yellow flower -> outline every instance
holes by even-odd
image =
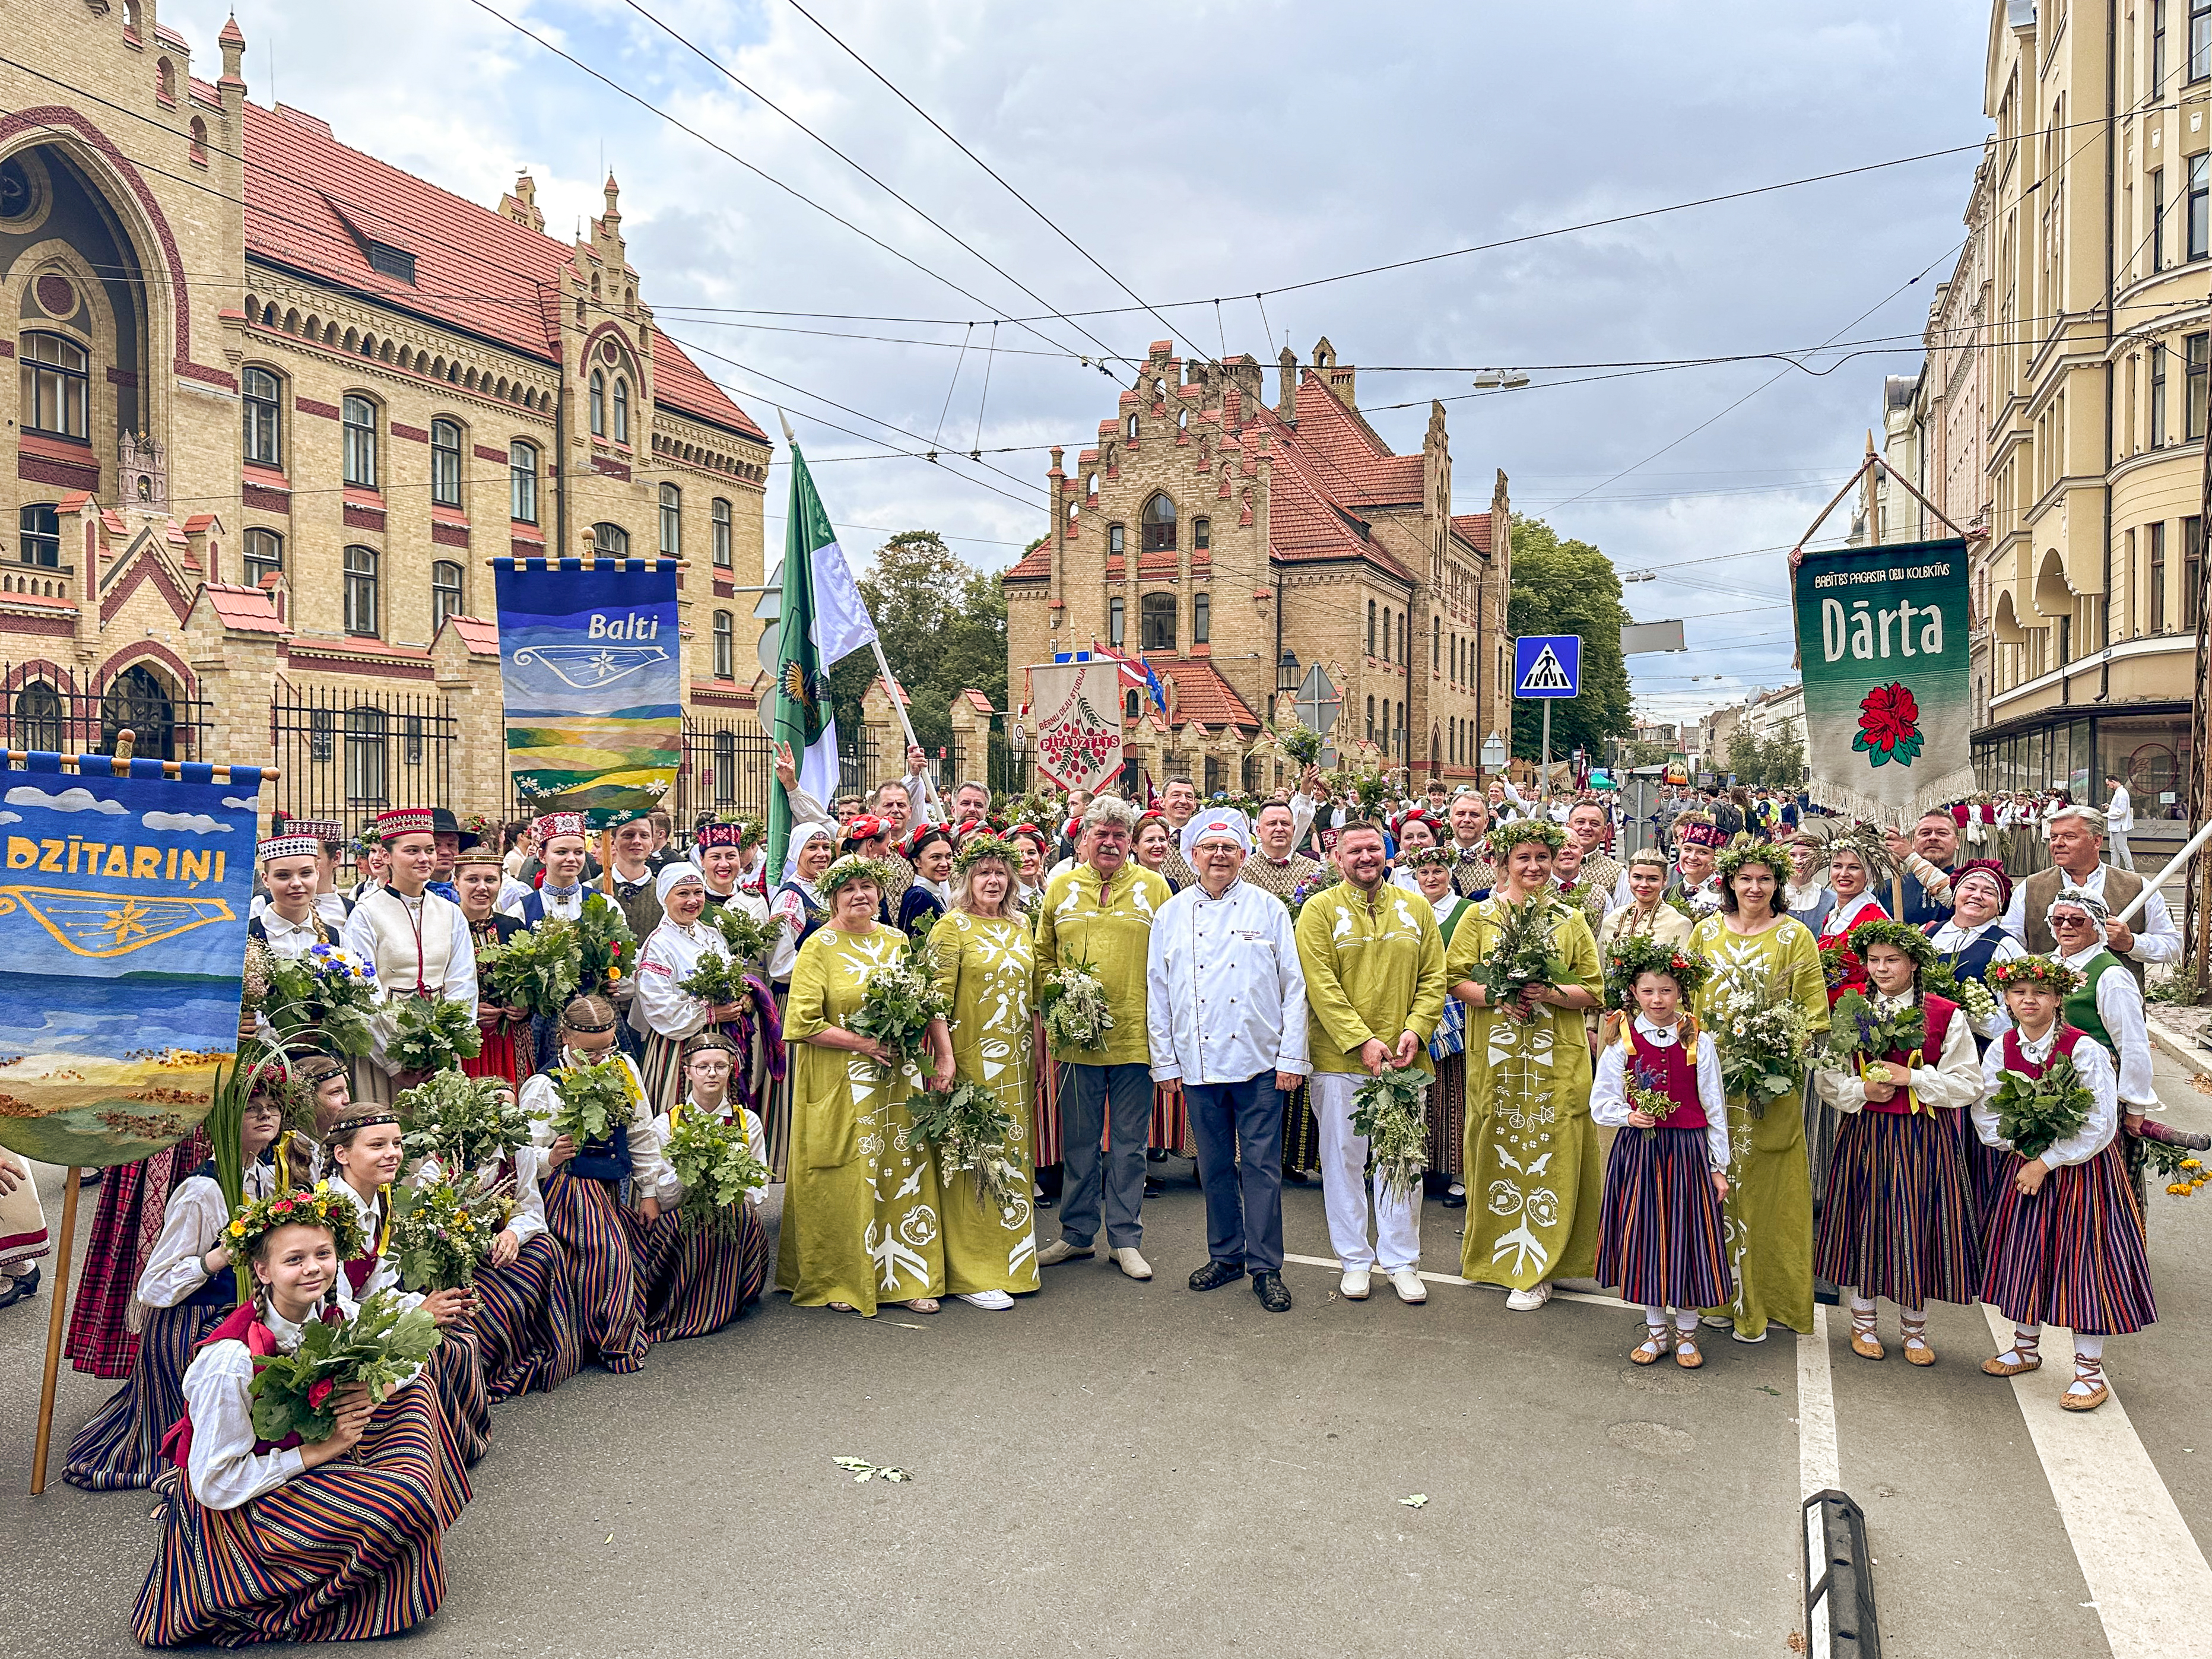
[[[233,1237],[243,1238],[246,1230],[242,1221],[234,1221],[228,1230]]]
[[[2202,1167],[2200,1160],[2194,1158],[2182,1160],[2180,1167],[2185,1170],[2194,1170]]]
[[[455,1224],[459,1226],[465,1226],[469,1224],[470,1218],[468,1212],[465,1210],[456,1212],[455,1219]]]

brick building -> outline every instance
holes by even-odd
[[[494,209],[465,201],[340,143],[320,119],[246,101],[246,42],[234,20],[219,37],[220,76],[196,76],[189,43],[159,21],[155,0],[58,0],[26,10],[15,40],[27,69],[0,71],[0,293],[18,374],[0,379],[19,455],[1,507],[16,532],[0,562],[0,641],[9,747],[100,748],[124,724],[140,731],[140,753],[282,765],[281,804],[357,823],[388,802],[435,799],[463,811],[501,811],[507,797],[490,558],[615,553],[681,557],[687,699],[708,749],[719,726],[753,734],[750,605],[734,589],[760,582],[766,434],[657,328],[624,247],[617,188],[574,243],[547,237],[527,174]]]
[[[1261,366],[1248,355],[1224,363],[1182,361],[1159,341],[1072,472],[1056,447],[1048,478],[1054,510],[1046,539],[1007,572],[1009,685],[1021,701],[1027,666],[1099,645],[1148,660],[1168,692],[1165,714],[1141,692],[1124,694],[1125,760],[1131,779],[1188,772],[1202,788],[1267,790],[1284,780],[1264,725],[1288,709],[1283,684],[1319,662],[1343,699],[1334,738],[1346,764],[1409,768],[1415,778],[1474,779],[1485,738],[1509,730],[1510,647],[1504,629],[1511,550],[1506,477],[1498,471],[1487,513],[1453,514],[1450,453],[1443,405],[1434,403],[1420,451],[1396,455],[1358,412],[1355,374],[1324,337],[1306,366],[1283,350],[1275,404],[1265,402]]]

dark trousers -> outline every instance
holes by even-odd
[[[1070,1063],[1063,1068],[1061,1096],[1064,1181],[1060,1206],[1063,1237],[1079,1249],[1093,1245],[1103,1208],[1109,1249],[1138,1248],[1141,1243],[1140,1212],[1153,1089],[1148,1066],[1140,1063],[1107,1065]],[[1111,1146],[1102,1164],[1102,1139]]]
[[[1284,1258],[1281,1201],[1283,1109],[1272,1070],[1237,1084],[1184,1085],[1189,1119],[1196,1143],[1198,1169],[1206,1201],[1209,1256],[1212,1261],[1242,1264],[1249,1273],[1280,1271]]]

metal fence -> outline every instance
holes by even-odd
[[[878,746],[872,730],[864,726],[851,732],[840,732],[840,793],[863,796],[882,781],[879,767]]]
[[[118,732],[133,731],[136,757],[185,761],[221,761],[228,757],[212,754],[211,706],[147,665],[133,665],[113,675],[81,675],[70,670],[43,664],[21,667],[0,664],[6,692],[0,704],[0,748],[70,753],[112,753]]]
[[[1021,793],[1022,769],[1012,757],[1003,732],[989,731],[982,781],[994,794]],[[940,781],[947,793],[976,775],[970,764],[970,749],[961,735],[956,732],[946,758],[939,763]]]
[[[276,787],[276,805],[291,817],[341,822],[356,835],[379,812],[397,805],[451,805],[452,757],[459,724],[446,697],[419,694],[295,686],[279,680],[270,708],[271,748],[283,776]]]
[[[684,759],[672,794],[674,823],[679,836],[703,814],[748,817],[766,822],[775,777],[774,744],[750,718],[722,720],[685,720],[684,734]],[[855,733],[840,732],[840,793],[863,794],[878,782],[878,745],[872,733],[864,727]]]

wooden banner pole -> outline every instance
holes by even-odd
[[[79,1196],[81,1169],[72,1165],[67,1172],[62,1219],[54,1252],[54,1270],[40,1402],[37,1419],[30,1494],[38,1497],[45,1489],[52,1421],[71,1274],[73,1236]]]

